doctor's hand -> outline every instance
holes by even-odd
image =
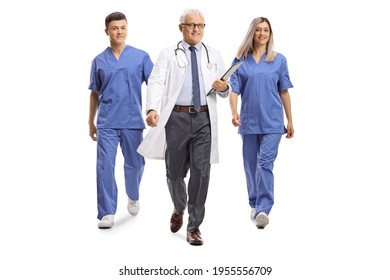
[[[95,125],[94,124],[90,124],[89,127],[89,135],[93,141],[97,141],[97,130]]]
[[[232,118],[232,123],[234,127],[236,127],[240,125],[240,115],[237,113],[233,113]]]
[[[225,80],[217,79],[219,80],[215,80],[212,85],[212,88],[220,92],[224,92],[228,90],[229,88],[226,81]]]
[[[159,117],[158,113],[156,111],[152,110],[150,110],[147,115],[146,122],[148,126],[152,127],[156,127],[158,123]]]

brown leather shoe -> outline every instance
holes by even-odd
[[[201,237],[201,233],[198,229],[191,232],[188,232],[187,237],[187,241],[188,241],[190,245],[203,245],[203,239]]]
[[[173,233],[177,232],[182,226],[183,224],[183,219],[184,211],[180,211],[177,215],[174,211],[171,217],[170,224],[170,228]]]

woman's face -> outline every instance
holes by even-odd
[[[263,46],[267,44],[269,40],[271,34],[270,28],[267,22],[265,21],[258,24],[255,31],[253,41],[254,39],[254,45],[257,46]]]

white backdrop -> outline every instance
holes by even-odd
[[[119,268],[202,268],[204,276],[172,276],[165,279],[242,279],[237,276],[212,276],[213,267],[228,266],[270,266],[273,270],[267,279],[389,279],[389,195],[388,99],[389,91],[383,83],[389,80],[389,46],[387,29],[390,23],[384,1],[375,0],[367,1],[244,0],[231,3],[227,1],[150,1],[100,0],[69,1],[19,0],[0,4],[0,19],[3,35],[0,46],[1,94],[0,124],[2,129],[0,151],[1,170],[0,183],[1,279],[153,279],[162,279],[157,276],[119,276]],[[95,172],[96,144],[88,137],[89,73],[91,60],[109,44],[104,31],[104,17],[114,11],[121,11],[127,15],[129,26],[127,43],[147,51],[154,62],[162,48],[180,41],[181,35],[177,27],[180,14],[187,8],[197,8],[203,11],[206,19],[205,42],[219,49],[229,65],[252,19],[258,16],[268,17],[273,27],[276,49],[287,57],[293,87],[291,93],[295,133],[293,140],[283,139],[275,166],[275,205],[270,216],[270,223],[265,230],[258,230],[250,219],[241,154],[241,139],[231,124],[228,100],[219,99],[220,164],[213,165],[205,218],[201,228],[206,243],[200,247],[189,246],[185,241],[185,226],[176,234],[170,233],[169,224],[172,206],[166,185],[163,162],[147,160],[141,187],[141,210],[138,216],[130,217],[127,212],[123,181],[122,158],[118,156],[119,205],[114,228],[105,231],[97,230]],[[244,279],[258,279],[262,276],[245,276]]]

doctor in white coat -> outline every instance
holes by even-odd
[[[211,47],[202,43],[205,26],[204,16],[199,10],[191,9],[181,14],[179,28],[183,35],[183,40],[175,45],[162,50],[156,62],[149,78],[146,98],[147,124],[152,127],[139,147],[138,152],[146,158],[153,159],[165,159],[168,186],[174,206],[170,222],[171,232],[176,232],[182,227],[184,210],[188,207],[187,241],[192,245],[202,245],[203,241],[199,228],[203,220],[205,212],[205,206],[210,174],[210,163],[218,163],[217,104],[217,94],[221,97],[227,97],[231,90],[227,82],[220,79],[225,71],[224,63],[219,52]],[[188,183],[188,191],[184,179],[187,173],[190,169],[190,177]]]

